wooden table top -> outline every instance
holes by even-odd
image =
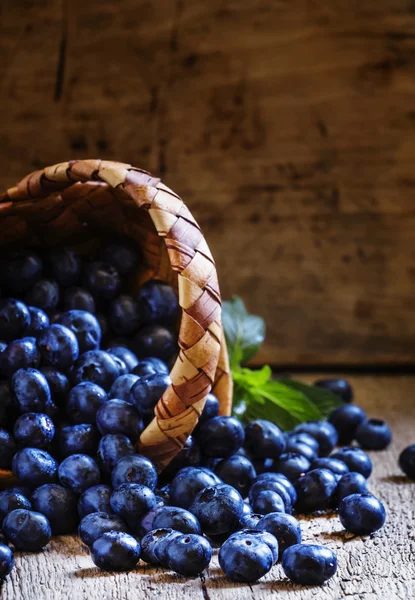
[[[77,537],[65,536],[55,538],[45,551],[37,554],[16,554],[16,567],[0,589],[0,597],[4,600],[134,600],[138,599],[183,600],[238,600],[242,598],[264,599],[276,594],[283,600],[337,600],[345,598],[352,600],[398,599],[407,600],[415,598],[415,484],[401,475],[397,462],[398,454],[407,444],[415,442],[415,404],[414,399],[415,377],[405,376],[359,376],[348,377],[355,389],[357,402],[365,408],[369,415],[386,419],[392,427],[394,438],[391,448],[383,452],[371,452],[375,469],[369,482],[369,489],[384,502],[387,510],[387,523],[381,531],[365,538],[346,534],[334,513],[326,516],[301,519],[305,543],[321,543],[330,547],[337,553],[339,568],[335,577],[321,588],[295,586],[286,579],[279,564],[258,583],[250,585],[235,584],[225,578],[218,566],[216,555],[205,575],[195,579],[187,579],[170,572],[145,566],[142,562],[137,569],[130,573],[112,574],[100,571],[93,565],[87,551]],[[311,374],[300,378],[311,382],[316,377]]]

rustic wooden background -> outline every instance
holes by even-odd
[[[240,293],[252,311],[263,314],[269,327],[267,345],[259,359],[278,364],[398,364],[415,362],[415,1],[409,0],[122,0],[0,0],[0,187],[9,186],[31,169],[68,159],[100,156],[130,162],[161,175],[167,184],[183,196],[204,228],[217,260],[224,296]]]

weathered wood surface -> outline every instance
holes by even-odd
[[[412,400],[415,383],[415,377],[377,377],[359,376],[350,378],[356,389],[356,399],[371,415],[386,418],[393,429],[394,441],[388,452],[371,453],[374,463],[374,473],[370,481],[370,488],[386,505],[388,517],[384,530],[365,538],[346,535],[336,515],[302,520],[305,542],[326,544],[337,552],[339,564],[338,574],[322,588],[304,588],[290,584],[278,564],[258,583],[251,585],[236,585],[224,577],[215,559],[203,578],[186,579],[169,572],[148,568],[141,564],[133,573],[116,575],[100,572],[93,564],[81,542],[75,537],[56,538],[45,553],[17,556],[17,567],[3,586],[0,595],[4,600],[131,600],[137,599],[190,600],[239,600],[243,598],[262,600],[274,594],[285,600],[339,600],[345,598],[352,600],[410,600],[415,598],[415,485],[402,476],[397,465],[397,457],[404,446],[415,441],[415,408]],[[305,380],[312,381],[315,377],[307,376]]]
[[[415,12],[413,0],[322,1],[306,0],[159,0],[155,3],[144,0],[26,0],[22,3],[2,0],[0,4],[0,187],[11,185],[29,170],[66,159],[100,156],[139,165],[159,175],[188,202],[204,230],[217,260],[224,296],[239,292],[251,308],[265,317],[270,328],[266,347],[259,360],[277,363],[399,363],[415,361],[415,245],[414,111],[415,89]]]

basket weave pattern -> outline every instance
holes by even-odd
[[[99,239],[108,234],[124,234],[135,240],[141,247],[146,269],[135,276],[131,284],[134,290],[149,278],[159,278],[171,284],[177,291],[182,314],[179,333],[179,354],[171,372],[171,384],[156,405],[154,418],[141,435],[136,447],[138,451],[151,459],[160,472],[181,448],[192,431],[204,406],[207,393],[211,390],[219,397],[221,414],[229,416],[231,408],[232,383],[221,321],[221,298],[214,261],[199,226],[181,199],[158,179],[146,172],[123,163],[99,160],[75,160],[55,165],[32,173],[0,196],[0,247],[17,244],[51,246],[59,244],[69,245],[85,253],[90,252]],[[10,477],[10,472],[0,472],[0,478]]]

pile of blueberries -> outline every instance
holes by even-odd
[[[385,520],[384,505],[367,491],[367,480],[373,467],[364,449],[382,449],[392,440],[389,427],[381,421],[367,418],[363,410],[352,403],[351,386],[343,380],[326,380],[315,383],[339,394],[346,403],[334,410],[327,421],[303,423],[285,435],[273,422],[257,420],[244,427],[236,418],[219,416],[219,401],[210,393],[197,427],[175,459],[159,477],[152,462],[135,451],[134,444],[153,417],[155,404],[170,383],[169,370],[177,352],[178,302],[172,289],[161,281],[149,281],[133,293],[133,274],[140,260],[137,248],[124,238],[105,245],[88,261],[66,247],[43,256],[33,251],[11,253],[0,261],[0,469],[13,471],[19,482],[0,493],[0,579],[14,568],[13,549],[35,552],[45,547],[53,536],[78,532],[98,568],[114,571],[133,570],[140,559],[151,564],[165,567],[185,576],[198,576],[210,563],[213,546],[219,547],[219,565],[233,581],[252,582],[266,574],[279,559],[289,579],[299,584],[323,584],[337,569],[336,555],[328,548],[302,543],[301,526],[293,514],[337,509],[343,527],[356,534],[367,535],[381,528]],[[402,453],[401,466],[408,475],[415,477],[415,445]],[[335,451],[336,444],[351,444],[355,439],[361,447],[347,445]]]

